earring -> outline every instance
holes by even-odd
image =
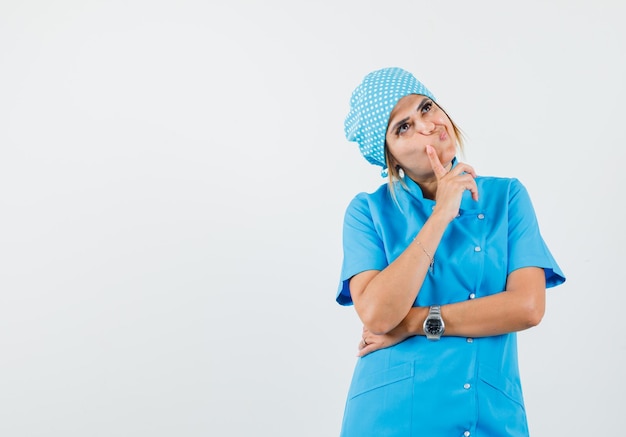
[[[405,175],[404,170],[400,167],[398,165],[397,169],[398,173],[400,179],[404,179]]]

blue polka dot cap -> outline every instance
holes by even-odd
[[[374,71],[365,76],[362,82],[353,92],[350,101],[350,110],[345,120],[344,127],[346,137],[349,141],[357,143],[362,154],[369,163],[383,167],[382,176],[387,174],[384,151],[385,138],[390,115],[397,102],[403,97],[410,94],[424,95],[435,100],[432,93],[410,73],[400,68],[392,67]]]

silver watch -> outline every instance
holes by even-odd
[[[423,329],[427,339],[432,340],[439,340],[442,335],[445,331],[445,325],[443,320],[441,316],[441,310],[440,305],[434,305],[429,308],[429,313],[423,324]]]

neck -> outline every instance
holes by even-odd
[[[416,181],[422,192],[424,198],[434,200],[436,199],[436,197],[438,182],[436,178],[426,181],[420,182]]]
[[[415,182],[420,188],[422,192],[423,197],[427,199],[434,200],[436,199],[437,190],[438,186],[438,178],[433,174],[432,176],[424,179],[412,178]],[[445,169],[448,173],[452,168],[452,161],[449,164],[445,166]]]

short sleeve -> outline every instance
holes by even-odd
[[[349,280],[358,273],[369,270],[383,270],[388,264],[386,255],[382,240],[377,232],[373,221],[369,203],[365,194],[359,194],[351,201],[345,213],[343,229],[343,260],[339,286],[336,298],[337,302],[342,305],[353,305],[349,287]]]
[[[564,275],[548,248],[540,232],[535,212],[529,195],[526,189],[519,180],[513,179],[510,189],[509,203],[508,268],[508,274],[517,269],[530,266],[544,268],[547,288],[553,287],[561,284],[566,280]]]

